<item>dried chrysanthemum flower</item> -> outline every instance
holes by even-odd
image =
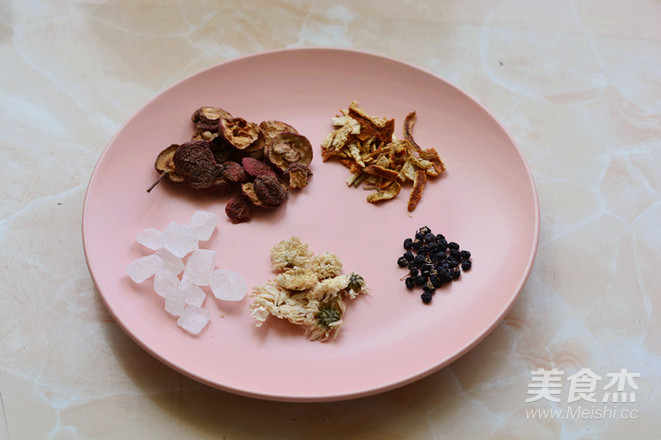
[[[317,274],[318,279],[321,280],[337,276],[341,274],[343,265],[341,260],[337,255],[329,253],[325,253],[320,255],[314,255],[307,261],[306,266],[309,270]]]
[[[317,284],[318,276],[315,272],[302,267],[295,267],[278,275],[276,281],[280,287],[289,290],[300,291],[312,289]]]
[[[341,275],[330,278],[326,278],[319,281],[307,296],[311,299],[316,299],[325,302],[331,301],[340,296],[345,292],[348,287],[350,279],[349,273],[344,275]]]
[[[342,263],[337,256],[327,253],[316,257],[310,252],[306,244],[295,236],[287,240],[283,240],[275,244],[271,252],[273,268],[282,272],[275,279],[253,289],[252,296],[253,300],[250,305],[252,318],[257,321],[255,325],[260,326],[270,316],[286,320],[305,329],[306,336],[312,341],[324,341],[337,334],[343,324],[343,319],[346,307],[345,299],[352,300],[361,293],[366,293],[366,285],[364,279],[357,273],[341,274]]]
[[[280,241],[274,245],[271,251],[271,256],[272,268],[279,271],[297,266],[301,267],[305,266],[306,262],[313,254],[308,248],[307,244],[302,242],[298,236],[293,236],[289,239]]]

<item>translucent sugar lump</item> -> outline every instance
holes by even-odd
[[[177,317],[177,324],[187,332],[193,335],[198,335],[210,320],[210,312],[202,307],[207,295],[204,289],[211,290],[218,300],[239,301],[247,295],[247,287],[240,274],[226,269],[216,269],[217,251],[199,248],[199,243],[210,239],[216,228],[217,218],[214,213],[203,211],[195,211],[187,225],[173,221],[162,231],[155,228],[148,228],[136,234],[136,241],[146,248],[155,251],[150,255],[138,258],[129,264],[126,269],[130,278],[138,284],[153,276],[153,288],[156,294],[164,299],[164,308],[167,313]]]
[[[137,283],[141,283],[157,273],[163,266],[163,261],[159,256],[152,254],[153,255],[144,256],[133,261],[127,266],[126,271],[130,278]]]
[[[209,286],[211,275],[216,263],[217,258],[217,254],[215,251],[206,249],[198,249],[189,256],[185,265],[184,276],[194,284],[200,286]]]
[[[188,254],[198,249],[198,238],[188,227],[173,221],[169,225],[162,233],[161,238],[162,247],[170,252],[177,257],[183,258]]]
[[[217,218],[215,214],[207,211],[195,211],[192,216],[190,221],[188,227],[197,237],[201,241],[205,241],[209,240],[215,229],[217,222]]]
[[[189,305],[193,305],[199,307],[201,306],[206,298],[206,293],[198,286],[187,280],[182,279],[179,285],[179,289],[183,291],[185,303]]]
[[[168,270],[176,275],[180,274],[184,270],[185,266],[182,258],[177,257],[167,250],[163,248],[159,248],[155,253],[157,255],[163,260],[163,268]]]
[[[199,334],[203,328],[207,325],[210,319],[210,313],[208,310],[192,305],[188,305],[178,319],[177,324],[186,331],[195,335]]]
[[[154,250],[159,250],[162,246],[161,240],[162,232],[155,228],[149,228],[140,232],[136,236],[136,241],[142,245],[148,248]]]
[[[223,269],[216,269],[211,273],[210,286],[215,297],[220,300],[231,301],[240,301],[247,295],[247,287],[241,275],[234,271]]]
[[[175,316],[179,316],[183,313],[186,306],[185,298],[185,294],[183,290],[178,288],[173,289],[168,289],[165,293],[165,303],[164,307],[167,312]]]
[[[154,291],[160,296],[164,298],[166,297],[168,291],[174,289],[178,289],[181,282],[179,278],[174,274],[170,271],[166,269],[161,269],[155,274],[154,279]]]

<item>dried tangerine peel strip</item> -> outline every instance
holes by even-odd
[[[409,212],[413,211],[420,201],[427,179],[436,177],[446,170],[446,166],[434,148],[424,149],[417,144],[412,134],[416,119],[416,111],[410,112],[406,117],[403,125],[404,139],[399,141],[394,135],[394,119],[380,118],[371,116],[360,107],[356,101],[352,101],[348,108],[340,110],[340,115],[331,118],[331,122],[335,129],[329,133],[321,144],[323,160],[337,159],[340,163],[349,169],[350,175],[346,182],[348,186],[361,186],[375,191],[367,196],[367,202],[377,203],[395,198],[401,191],[403,183],[413,183],[407,206]]]

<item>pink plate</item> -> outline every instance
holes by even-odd
[[[120,129],[103,153],[90,180],[83,213],[83,238],[88,267],[100,294],[119,325],[147,351],[176,370],[210,386],[248,396],[285,401],[331,401],[369,395],[409,383],[444,367],[474,346],[496,326],[514,303],[530,272],[538,244],[539,210],[533,179],[523,156],[503,128],[481,105],[449,83],[417,67],[379,56],[347,50],[314,48],[274,51],[233,60],[207,69],[180,82],[154,98]],[[213,315],[209,325],[196,338],[184,332],[163,309],[162,299],[153,293],[151,280],[137,286],[126,276],[125,267],[132,260],[151,252],[135,243],[136,233],[150,227],[163,229],[173,220],[185,223],[196,209],[214,211],[219,217],[218,229],[204,247],[218,251],[218,266],[240,272],[249,286],[260,285],[275,275],[270,269],[269,250],[275,242],[298,234],[316,253],[333,252],[342,258],[345,272],[358,272],[365,277],[371,292],[348,304],[344,328],[336,339],[325,343],[308,342],[299,328],[271,317],[262,328],[256,328],[250,316],[247,299],[237,303],[222,303],[209,296],[204,305]],[[224,215],[225,198],[205,196],[164,181],[149,194],[145,191],[157,176],[152,162],[164,147],[190,139],[193,129],[190,117],[194,110],[203,105],[219,106],[250,121],[277,119],[290,123],[313,142],[315,157],[311,165],[314,174],[308,187],[291,195],[285,206],[234,226]],[[396,134],[401,137],[403,117],[414,109],[418,116],[413,135],[422,147],[436,147],[448,168],[442,177],[428,181],[421,203],[411,215],[406,210],[409,186],[395,200],[376,206],[364,201],[368,191],[346,187],[347,169],[336,162],[321,162],[319,145],[331,129],[330,118],[355,99],[369,114],[396,119]],[[402,242],[424,224],[473,252],[473,268],[452,284],[437,291],[430,306],[421,303],[419,290],[408,292],[401,279],[405,273],[395,262],[404,251]]]

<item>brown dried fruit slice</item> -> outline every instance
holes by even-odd
[[[227,195],[233,192],[237,188],[238,184],[230,181],[221,177],[216,178],[211,186],[204,190],[210,194],[217,195]]]
[[[287,199],[287,187],[276,177],[267,175],[263,175],[256,178],[254,182],[254,189],[257,196],[264,205],[270,207],[276,207],[282,204]]]
[[[259,160],[263,159],[265,155],[264,150],[266,143],[266,139],[264,135],[260,129],[257,140],[248,147],[239,152],[247,157],[251,157]]]
[[[260,134],[260,130],[258,125],[252,122],[249,122],[242,118],[236,118],[227,119],[223,118],[220,119],[219,132],[221,136],[237,149],[241,150],[245,150],[252,146],[258,139]]]
[[[180,145],[176,150],[173,157],[173,161],[176,173],[184,178],[185,182],[193,188],[198,189],[207,188],[213,185],[223,168],[217,163],[209,146],[209,143],[205,141],[191,141]]]
[[[246,172],[242,166],[238,163],[233,161],[225,161],[222,165],[222,169],[221,176],[228,181],[240,183],[248,181],[248,176]]]
[[[287,194],[287,188],[279,179],[273,176],[266,175],[257,177],[254,182],[246,182],[241,185],[242,194],[246,196],[251,202],[255,206],[266,208],[273,208],[279,206],[286,200]]]
[[[299,132],[292,126],[284,122],[275,120],[266,120],[268,121],[263,121],[258,125],[264,135],[266,144],[270,144],[275,137],[279,134],[284,132],[297,133]]]
[[[232,197],[227,203],[225,209],[226,214],[230,220],[234,223],[238,223],[243,222],[250,220],[252,211],[252,205],[250,199],[242,194]]]
[[[252,177],[257,177],[263,175],[271,175],[276,176],[276,172],[267,164],[257,159],[250,157],[245,157],[241,159],[241,164],[248,175]]]
[[[253,182],[247,182],[240,185],[241,186],[242,195],[246,197],[250,202],[253,205],[261,207],[267,207],[259,198],[256,193]]]
[[[167,178],[173,182],[180,183],[184,181],[183,177],[176,174],[173,159],[175,152],[179,146],[178,144],[173,144],[168,147],[159,153],[156,159],[155,163],[155,167],[156,171],[162,174],[165,173]]]
[[[220,136],[217,136],[208,143],[213,153],[217,163],[221,164],[230,159],[230,157],[237,151],[227,140]]]
[[[173,158],[175,152],[179,146],[178,144],[172,144],[158,154],[155,163],[155,168],[159,173],[158,179],[145,190],[149,193],[165,178],[173,182],[178,183],[184,182],[184,178],[176,174]]]
[[[258,177],[255,182],[248,182],[241,184],[241,190],[243,195],[248,198],[253,205],[264,208],[274,208],[283,203],[286,198],[286,188],[278,179],[271,176]],[[270,189],[264,188],[263,185],[260,189],[260,194],[258,194],[256,187],[256,183],[258,179],[262,179],[264,177],[270,179],[275,179],[282,190],[277,188],[275,181]]]
[[[278,134],[273,140],[272,143],[266,146],[266,156],[269,162],[275,167],[283,172],[293,163],[298,163],[305,166],[310,165],[313,155],[312,147],[310,142],[306,137],[296,133],[286,132]]]
[[[195,111],[191,117],[191,119],[196,126],[198,133],[209,131],[213,133],[217,133],[219,129],[219,122],[221,118],[231,119],[233,115],[221,108],[215,107],[206,107],[201,107]]]
[[[288,179],[289,184],[289,188],[293,188],[298,189],[303,188],[308,185],[309,178],[312,174],[310,170],[307,166],[296,163],[291,165],[285,170],[284,174]]]

